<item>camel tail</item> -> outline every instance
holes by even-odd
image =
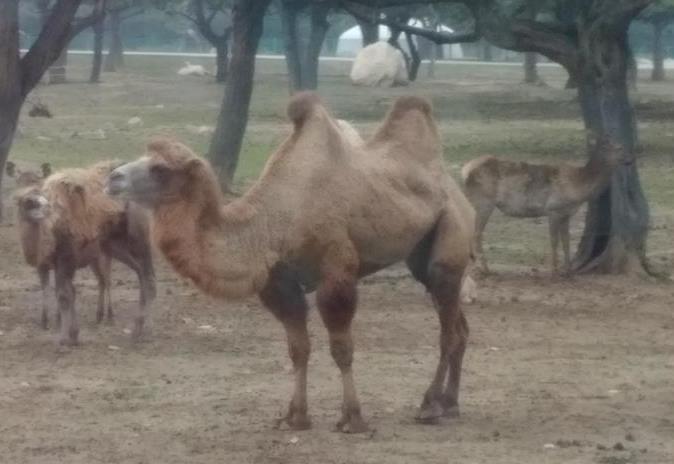
[[[287,111],[288,118],[292,121],[296,129],[302,127],[305,122],[312,113],[315,108],[322,105],[320,97],[315,92],[300,92],[294,96],[288,104]]]

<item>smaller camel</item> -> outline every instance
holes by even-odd
[[[507,216],[516,217],[548,217],[550,234],[553,274],[558,272],[558,244],[561,239],[564,256],[564,275],[570,271],[569,227],[570,219],[582,204],[600,194],[607,186],[616,167],[624,161],[624,153],[621,148],[608,142],[602,141],[594,144],[592,156],[584,166],[574,166],[566,164],[552,165],[510,161],[490,156],[485,156],[472,160],[463,166],[461,173],[466,194],[476,210],[476,251],[482,272],[489,272],[487,262],[482,245],[484,229],[495,207]]]
[[[8,161],[6,164],[6,174],[11,178],[15,178],[16,188],[26,187],[39,184],[52,173],[52,169],[50,163],[42,163],[40,167],[41,172],[39,173],[32,170],[25,171],[18,169],[14,162]]]
[[[103,320],[106,308],[109,322],[113,317],[110,293],[110,277],[111,257],[119,260],[137,273],[140,284],[140,305],[134,322],[133,339],[139,339],[147,314],[147,305],[155,298],[154,272],[150,250],[148,220],[146,213],[136,205],[113,200],[103,194],[103,183],[114,166],[110,163],[101,163],[90,168],[65,170],[24,186],[15,193],[20,241],[26,263],[37,269],[42,289],[42,306],[41,323],[44,328],[48,328],[48,292],[50,271],[54,271],[58,309],[57,322],[61,327],[61,344],[77,345],[79,331],[74,305],[75,290],[72,282],[76,269],[90,267],[98,281],[98,296],[97,323]]]

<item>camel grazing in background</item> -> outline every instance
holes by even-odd
[[[484,229],[495,206],[508,217],[548,217],[550,233],[553,272],[558,272],[558,263],[557,252],[559,240],[561,240],[564,257],[564,274],[570,271],[569,227],[570,219],[582,204],[600,194],[607,186],[615,168],[624,161],[624,152],[618,147],[602,141],[595,144],[593,150],[605,150],[604,155],[594,154],[584,166],[535,164],[505,160],[490,156],[484,156],[470,161],[461,169],[466,194],[476,210],[476,249],[482,270],[488,273],[488,267],[482,244]]]
[[[42,289],[42,309],[41,324],[46,329],[48,325],[48,292],[50,270],[54,270],[58,308],[57,319],[61,326],[61,344],[77,345],[79,331],[75,308],[75,290],[72,282],[77,268],[90,267],[99,282],[97,321],[102,321],[106,308],[109,321],[113,316],[110,298],[110,277],[111,257],[119,260],[137,273],[140,284],[140,300],[138,312],[135,318],[132,336],[136,339],[141,335],[148,312],[147,307],[155,297],[154,272],[151,255],[147,214],[139,207],[112,199],[103,193],[104,183],[114,165],[110,163],[101,163],[90,168],[64,170],[20,189],[15,194],[18,213],[18,226],[21,245],[26,262],[37,269]]]
[[[210,165],[182,144],[162,138],[149,143],[146,156],[115,169],[109,178],[108,191],[148,206],[152,212],[154,241],[178,273],[191,279],[202,291],[220,298],[233,298],[256,294],[286,328],[290,355],[295,371],[295,388],[287,414],[281,421],[298,430],[311,427],[307,411],[307,366],[310,348],[307,326],[308,305],[304,293],[317,289],[316,299],[320,314],[329,334],[331,354],[341,372],[343,387],[342,416],[336,426],[343,432],[366,432],[352,372],[353,348],[351,325],[356,307],[358,279],[400,261],[406,261],[414,277],[425,285],[435,301],[441,329],[440,358],[433,381],[425,394],[417,419],[426,423],[457,414],[461,369],[469,328],[460,307],[459,295],[462,278],[471,259],[473,225],[455,201],[442,158],[442,149],[429,102],[412,96],[398,99],[373,137],[362,144],[354,144],[313,93],[298,94],[289,104],[288,113],[295,129],[271,157],[258,180],[245,195],[226,204]]]
[[[17,168],[14,162],[8,161],[6,164],[6,174],[11,178],[15,179],[15,181],[17,188],[26,187],[39,184],[52,173],[52,169],[50,163],[42,163],[40,167],[41,172],[38,173],[31,170],[23,171]]]

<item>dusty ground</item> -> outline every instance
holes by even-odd
[[[151,340],[134,347],[125,333],[138,294],[131,274],[116,266],[113,296],[118,317],[114,326],[94,326],[95,284],[88,271],[77,276],[83,345],[73,350],[56,346],[56,333],[39,330],[37,278],[19,257],[13,226],[0,223],[0,463],[142,464],[225,463],[414,463],[613,464],[674,462],[674,285],[635,278],[587,277],[561,281],[546,274],[547,225],[541,220],[508,220],[496,215],[487,229],[486,245],[497,275],[479,281],[479,303],[466,308],[472,334],[464,365],[461,418],[438,426],[419,426],[412,419],[436,364],[438,326],[426,295],[400,268],[373,277],[361,285],[361,303],[354,327],[357,344],[355,372],[364,412],[375,433],[363,436],[347,436],[331,431],[339,415],[341,387],[318,316],[312,313],[311,328],[314,349],[310,369],[310,406],[314,430],[299,433],[273,430],[272,425],[287,405],[293,382],[282,328],[253,300],[238,304],[217,302],[199,295],[159,263],[158,297]],[[547,67],[542,72],[553,88],[524,88],[518,68],[507,68],[495,73],[483,67],[447,67],[432,81],[422,81],[407,89],[377,90],[351,88],[343,77],[345,70],[324,66],[320,90],[338,114],[368,131],[397,93],[419,93],[433,98],[443,133],[448,163],[454,172],[468,158],[493,152],[518,159],[581,160],[583,135],[572,93],[560,89],[566,77]],[[107,75],[100,87],[77,83],[55,87],[41,87],[36,94],[57,113],[53,121],[25,118],[11,157],[21,165],[51,160],[56,167],[86,164],[101,158],[130,158],[138,155],[149,134],[168,131],[204,151],[209,136],[191,134],[187,125],[213,124],[222,89],[213,84],[176,78],[172,68],[180,64],[130,59],[127,74]],[[671,231],[674,225],[672,81],[662,84],[640,83],[639,117],[644,151],[640,169],[653,214],[648,253],[652,263],[668,272],[674,260]],[[286,98],[282,61],[260,68],[251,123],[239,172],[241,181],[255,175],[286,127],[283,116]],[[126,128],[126,121],[136,114],[144,119],[143,127]],[[572,234],[575,243],[583,228],[580,214],[574,220]],[[90,139],[91,131],[104,130],[106,139]],[[72,74],[87,75],[84,65]]]
[[[618,278],[554,279],[527,269],[501,269],[498,276],[481,281],[479,303],[466,308],[472,332],[465,364],[461,418],[436,426],[419,426],[411,419],[436,363],[437,323],[423,291],[399,269],[372,278],[361,286],[361,303],[355,326],[357,345],[356,376],[364,411],[375,432],[364,436],[346,436],[332,431],[339,409],[340,382],[327,350],[325,333],[314,314],[310,323],[314,348],[310,369],[310,407],[315,427],[308,432],[276,431],[271,426],[288,401],[292,382],[282,328],[254,300],[239,304],[219,303],[198,295],[162,267],[151,341],[134,347],[125,333],[136,295],[135,281],[119,267],[114,297],[118,317],[114,327],[94,325],[95,285],[88,272],[81,273],[78,286],[83,345],[73,350],[56,347],[54,332],[43,332],[37,325],[39,299],[34,277],[12,247],[12,227],[0,227],[0,243],[3,259],[0,268],[0,462],[7,463],[291,463],[591,463],[671,463],[674,459],[674,352],[673,286]]]

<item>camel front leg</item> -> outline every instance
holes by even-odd
[[[551,251],[552,271],[553,275],[558,273],[558,256],[557,252],[558,248],[560,225],[560,221],[558,217],[554,216],[549,216],[549,231],[550,237]]]
[[[57,300],[58,312],[60,316],[60,345],[66,345],[73,346],[78,344],[79,327],[75,307],[75,289],[73,283],[75,271],[74,267],[67,258],[61,258],[56,260],[55,271],[55,283]]]
[[[42,267],[38,269],[39,280],[40,279],[42,305],[41,308],[41,326],[44,330],[48,330],[49,320],[49,315],[48,317],[49,309],[49,269],[45,267]]]
[[[310,353],[310,342],[307,329],[307,316],[309,308],[302,288],[289,270],[281,265],[277,265],[270,273],[270,277],[265,287],[259,295],[262,302],[283,325],[286,331],[289,355],[293,364],[295,380],[294,392],[286,415],[277,421],[276,427],[280,427],[284,423],[296,430],[303,430],[311,427],[311,422],[308,415],[307,396],[307,372]]]
[[[351,331],[351,324],[355,312],[357,300],[356,281],[354,276],[346,274],[328,274],[320,284],[317,293],[317,301],[322,319],[329,333],[330,347],[331,354],[341,373],[343,388],[343,395],[342,416],[337,425],[337,430],[348,433],[360,433],[368,431],[368,427],[362,417],[360,404],[357,396],[352,368],[354,346]]]
[[[560,222],[559,231],[561,239],[564,256],[564,267],[563,272],[566,276],[571,272],[570,261],[570,217],[564,217]]]

